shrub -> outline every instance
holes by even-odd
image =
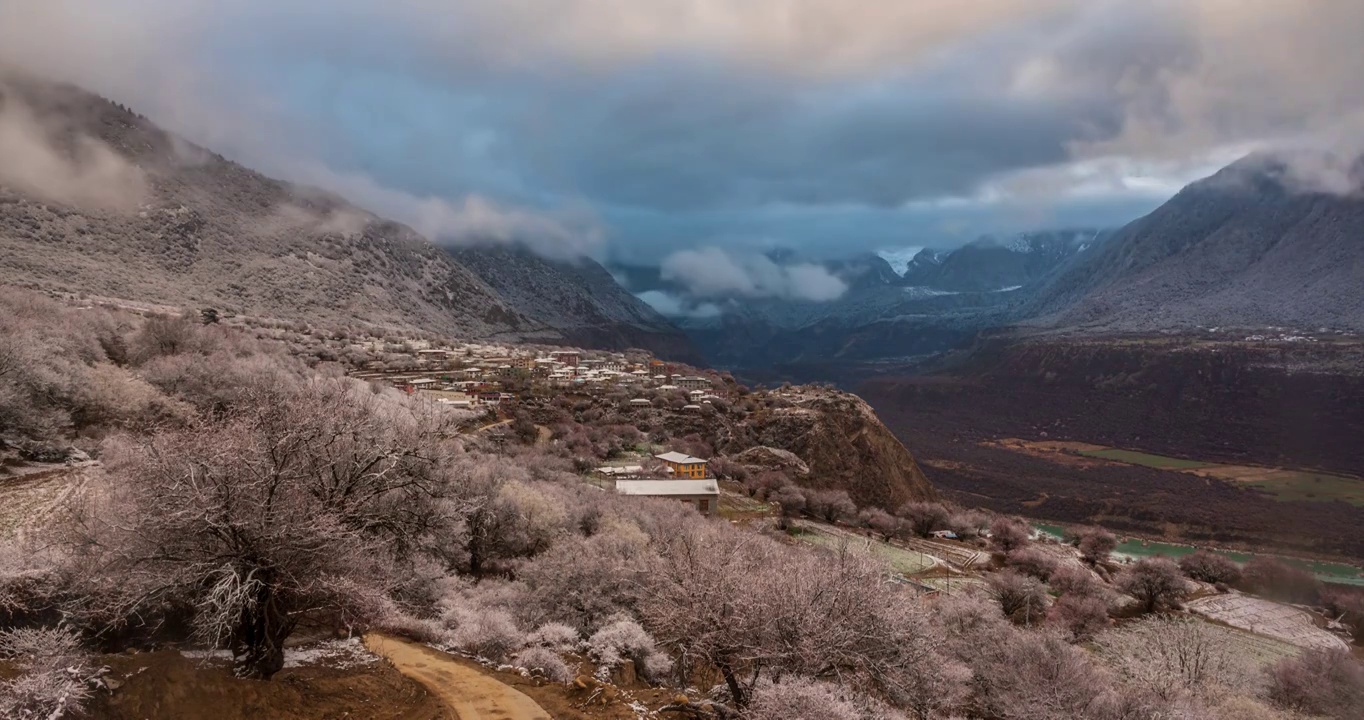
[[[1088,569],[1072,564],[1063,564],[1052,573],[1047,581],[1050,587],[1059,594],[1081,597],[1102,596],[1106,591],[1105,587]]]
[[[1067,595],[1060,598],[1053,606],[1049,614],[1049,620],[1064,629],[1071,641],[1077,643],[1086,642],[1092,639],[1109,625],[1109,620],[1107,603],[1097,596]]]
[[[587,642],[590,655],[606,672],[628,660],[634,662],[636,672],[648,682],[658,682],[672,667],[672,660],[659,650],[653,638],[635,621],[625,616],[618,616],[615,620],[592,635]]]
[[[573,679],[574,675],[572,671],[557,653],[545,647],[531,647],[518,652],[512,659],[512,664],[542,676],[551,681],[558,683],[568,683]]]
[[[1048,601],[1044,586],[1035,579],[1011,570],[1004,570],[990,576],[988,580],[991,594],[998,603],[1004,615],[1016,624],[1027,625],[1040,622],[1046,617]]]
[[[912,532],[921,537],[927,537],[935,532],[949,529],[951,516],[947,508],[940,503],[932,502],[910,502],[902,505],[897,514],[907,521]]]
[[[805,490],[806,504],[805,511],[811,516],[832,523],[852,517],[856,514],[857,509],[846,490]]]
[[[1207,700],[1246,690],[1256,673],[1224,632],[1201,621],[1177,617],[1157,617],[1144,619],[1101,637],[1099,643],[1101,652],[1128,682],[1149,695],[1168,701],[1190,697]]]
[[[1031,529],[1026,522],[1020,519],[1001,516],[992,521],[990,528],[991,540],[993,546],[1000,551],[1007,552],[1020,548],[1027,544],[1031,537]]]
[[[69,630],[60,628],[0,630],[0,659],[11,663],[20,671],[17,676],[7,680],[0,680],[0,717],[21,719],[54,718],[80,714],[82,706],[92,695],[91,681],[98,675],[81,648],[79,637]]]
[[[528,637],[528,642],[532,645],[549,649],[558,652],[568,652],[576,648],[580,640],[580,634],[576,629],[566,624],[557,622],[550,622],[542,625]]]
[[[445,621],[453,627],[450,637],[452,644],[465,651],[498,662],[505,662],[512,654],[526,646],[528,637],[518,629],[515,621],[509,613],[498,609],[476,608],[459,608],[446,613]]]
[[[1185,588],[1185,582],[1176,563],[1164,557],[1142,559],[1124,570],[1117,579],[1116,584],[1119,590],[1137,599],[1143,612],[1152,612],[1176,605]]]
[[[908,526],[904,520],[879,508],[865,508],[859,514],[859,518],[862,524],[881,536],[884,540],[901,539],[908,531]]]
[[[1275,704],[1291,710],[1343,720],[1364,717],[1364,668],[1344,650],[1313,649],[1280,662],[1271,669],[1268,696]]]
[[[1009,552],[1006,558],[1006,565],[1024,574],[1045,581],[1055,572],[1058,562],[1054,557],[1041,548],[1034,546],[1025,546]]]
[[[1081,556],[1085,561],[1091,564],[1097,564],[1107,561],[1111,552],[1118,546],[1117,538],[1110,532],[1101,528],[1088,528],[1080,532],[1078,543]]]
[[[1196,580],[1215,584],[1220,583],[1231,584],[1239,581],[1241,574],[1239,566],[1228,557],[1206,550],[1201,549],[1181,558],[1178,563],[1181,570],[1190,577]]]
[[[755,688],[745,717],[751,720],[859,720],[862,716],[857,707],[846,698],[846,691],[832,684],[803,678],[788,678],[779,683],[767,683]]]

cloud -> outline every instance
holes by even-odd
[[[676,282],[686,287],[693,296],[704,297],[741,296],[755,298],[770,297],[821,302],[837,299],[847,291],[847,284],[822,266],[811,263],[781,265],[760,254],[733,255],[717,247],[678,251],[662,261],[661,279]]]
[[[949,244],[978,228],[991,232],[1051,222],[1121,223],[1234,149],[1314,140],[1332,147],[1364,133],[1364,56],[1356,37],[1364,22],[1364,4],[1342,0],[975,0],[746,0],[335,0],[324,5],[310,0],[15,0],[0,4],[0,60],[41,69],[129,103],[159,122],[246,164],[293,180],[318,175],[365,206],[450,237],[543,238],[542,252],[624,253],[655,259],[692,244],[719,245],[728,237],[769,237],[851,251],[900,244]]]
[[[663,291],[657,290],[651,290],[637,294],[638,298],[666,317],[675,318],[709,318],[721,316],[722,311],[718,305],[712,302],[698,302]]]
[[[41,122],[16,89],[6,86],[4,77],[0,77],[0,186],[10,186],[49,201],[89,208],[130,212],[146,197],[148,190],[145,176],[141,170],[124,159],[105,143],[89,135],[65,133],[61,125]]]
[[[339,172],[319,163],[293,167],[285,173],[301,182],[318,186],[361,201],[376,213],[406,223],[428,238],[440,244],[463,245],[494,243],[519,243],[536,252],[555,259],[568,259],[589,254],[596,250],[602,241],[602,233],[595,218],[588,213],[564,214],[557,217],[513,207],[505,207],[488,198],[471,193],[455,201],[433,195],[419,195],[384,186],[365,174]]]

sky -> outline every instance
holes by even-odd
[[[0,3],[0,61],[79,84],[134,108],[187,138],[272,175],[333,190],[370,210],[406,222],[438,242],[515,241],[555,258],[582,255],[675,268],[724,266],[744,275],[704,278],[760,295],[827,296],[831,288],[800,265],[768,267],[757,254],[780,247],[814,258],[910,246],[951,247],[987,233],[1066,227],[1119,225],[1153,209],[1184,185],[1255,149],[1302,142],[1355,145],[1364,134],[1364,3],[1345,0],[393,0],[6,0]]]

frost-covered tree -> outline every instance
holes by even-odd
[[[283,667],[283,642],[305,617],[351,622],[369,617],[381,607],[385,592],[399,582],[403,562],[428,543],[441,522],[436,500],[448,490],[440,474],[441,420],[390,394],[378,395],[349,380],[328,380],[258,392],[247,406],[222,419],[148,437],[124,437],[113,445],[108,473],[97,489],[87,520],[92,612],[111,617],[154,616],[171,606],[190,608],[200,640],[232,649],[236,674],[266,679]]]

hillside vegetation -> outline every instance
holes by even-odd
[[[1024,521],[923,501],[907,502],[893,513],[788,481],[830,463],[811,448],[842,452],[840,444],[748,446],[715,468],[780,513],[741,524],[703,517],[687,504],[607,494],[574,469],[623,450],[628,433],[598,403],[564,408],[554,439],[510,425],[485,433],[483,420],[392,388],[344,377],[340,367],[248,327],[55,303],[11,290],[3,296],[0,384],[10,411],[0,424],[8,456],[0,493],[31,465],[74,463],[67,492],[40,517],[23,519],[0,550],[0,716],[61,717],[117,700],[127,676],[111,676],[99,652],[221,648],[236,676],[270,683],[286,666],[286,645],[309,630],[385,630],[494,665],[517,666],[538,682],[582,689],[580,704],[607,703],[649,717],[848,720],[1054,718],[1091,719],[1357,717],[1364,704],[1364,672],[1332,632],[1315,631],[1316,650],[1246,654],[1240,636],[1179,613],[1184,597],[1215,591],[1180,574],[1297,602],[1323,603],[1357,624],[1361,611],[1274,560],[1232,570],[1210,561],[1177,566],[1163,558],[1122,566],[1108,557],[1117,540],[1099,529],[1078,533],[1075,548],[1032,541]],[[807,433],[819,424],[767,424],[757,416],[850,413],[852,423],[834,431],[855,449],[860,434],[878,432],[845,397],[815,387],[741,396],[734,411],[755,423],[712,423],[773,442]],[[956,594],[920,595],[901,576],[928,567],[903,561],[945,547],[974,565]],[[644,431],[687,450],[705,439],[675,436],[700,415],[659,409],[629,420],[636,444]],[[821,534],[848,542],[797,543],[815,520]],[[671,689],[644,702],[623,688],[641,685]],[[864,532],[884,538],[872,553],[860,549]],[[94,461],[60,448],[63,441],[87,448]],[[926,540],[947,529],[959,540]]]

